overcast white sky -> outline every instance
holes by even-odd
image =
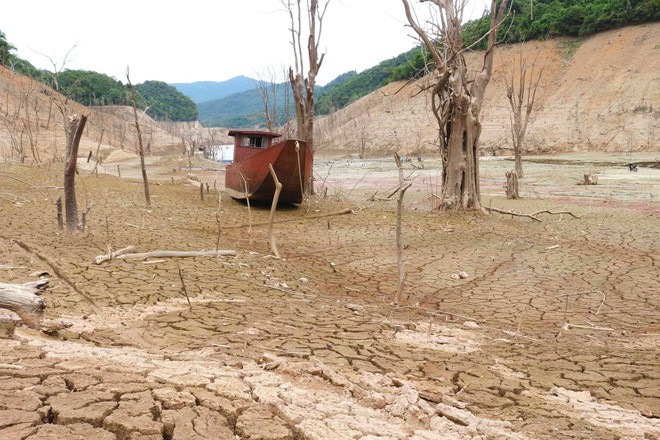
[[[91,70],[107,74],[125,82],[125,68],[129,65],[132,83],[154,80],[169,82],[222,81],[240,75],[256,77],[267,69],[289,66],[293,59],[290,44],[289,19],[279,0],[188,0],[184,1],[128,0],[97,1],[91,0],[13,0],[1,4],[0,29],[17,49],[15,53],[40,68],[52,69],[52,64],[44,54],[60,65],[73,46],[66,68]],[[405,27],[405,15],[401,0],[332,0],[324,23],[321,47],[327,54],[317,81],[321,86],[348,70],[360,71],[412,48],[416,42],[410,37],[411,29]],[[465,15],[480,16],[484,9],[486,0],[470,0]]]

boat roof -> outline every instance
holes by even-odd
[[[265,131],[251,130],[229,130],[228,135],[234,137],[238,135],[258,136],[274,138],[281,137],[282,135],[278,133]]]

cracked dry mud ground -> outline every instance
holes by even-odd
[[[94,203],[84,235],[69,237],[57,231],[53,207],[58,191],[31,187],[12,179],[2,179],[3,191],[21,197],[16,204],[0,199],[0,276],[4,282],[28,282],[35,270],[51,273],[51,287],[46,293],[46,317],[71,325],[53,336],[6,323],[13,317],[5,313],[0,335],[0,439],[431,439],[496,438],[660,439],[659,299],[658,242],[660,223],[656,204],[562,202],[561,206],[583,216],[577,220],[564,216],[543,216],[543,224],[508,216],[450,215],[433,212],[405,212],[404,227],[407,307],[390,305],[397,282],[394,206],[375,202],[337,202],[315,199],[308,214],[304,208],[278,210],[276,233],[282,260],[269,257],[266,226],[254,226],[248,239],[246,206],[224,197],[221,218],[221,248],[238,250],[237,257],[172,259],[151,263],[113,260],[97,267],[93,262],[110,241],[115,249],[140,242],[140,249],[202,250],[215,248],[217,202],[213,196],[202,202],[193,186],[165,183],[152,185],[153,210],[142,210],[141,184],[104,176],[79,176],[78,197]],[[38,186],[59,184],[61,172],[42,168],[5,168],[2,172]],[[527,199],[498,205],[526,212],[557,206],[549,200]],[[356,214],[318,219],[303,218],[351,206]],[[252,209],[255,223],[267,221],[268,210]],[[178,275],[181,268],[192,307],[187,304]],[[451,275],[463,270],[470,276],[456,281]]]

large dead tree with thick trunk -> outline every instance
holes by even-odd
[[[410,0],[402,0],[408,22],[431,55],[434,65],[432,91],[432,109],[438,123],[440,150],[443,161],[443,175],[440,204],[441,209],[454,210],[481,209],[479,178],[479,141],[481,130],[480,116],[486,88],[491,78],[494,52],[497,39],[497,33],[509,5],[509,0],[492,0],[490,12],[490,31],[479,40],[487,39],[487,48],[484,54],[483,66],[474,77],[469,77],[464,53],[478,42],[473,43],[470,47],[464,47],[462,33],[461,21],[466,0],[419,0],[420,3],[432,2],[433,16],[437,18],[437,22],[432,24],[432,30],[425,30],[418,22],[412,9]]]
[[[67,129],[66,162],[64,178],[65,209],[67,230],[71,233],[78,232],[78,213],[75,186],[75,181],[78,151],[80,142],[87,119],[86,114],[79,117],[75,115],[69,118],[69,124]]]
[[[308,0],[306,8],[306,19],[303,18],[302,0],[295,0],[295,4],[290,0],[280,0],[290,16],[290,22],[291,42],[293,49],[295,64],[289,68],[289,78],[292,89],[296,119],[297,138],[306,141],[313,153],[314,149],[313,129],[314,125],[314,91],[316,78],[324,59],[324,54],[319,55],[319,44],[321,37],[323,20],[330,0],[325,1],[324,5],[320,9],[318,0]],[[303,24],[308,25],[307,40],[307,55],[308,69],[306,78],[304,74],[306,65],[303,55]]]
[[[515,162],[515,171],[518,178],[523,178],[522,153],[526,131],[529,120],[536,98],[536,94],[543,70],[541,67],[535,80],[536,58],[531,66],[531,71],[528,72],[527,65],[527,60],[523,57],[521,49],[518,66],[514,64],[510,77],[505,77],[505,82],[507,90],[507,95],[511,108],[511,131]],[[518,80],[517,89],[515,85],[516,75]]]

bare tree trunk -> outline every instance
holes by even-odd
[[[309,27],[308,32],[307,47],[308,71],[306,79],[303,75],[305,68],[302,47],[302,12],[301,0],[296,0],[296,6],[295,10],[291,0],[280,0],[288,12],[291,23],[290,31],[295,63],[289,70],[289,78],[292,89],[297,126],[297,138],[306,141],[313,154],[314,151],[314,135],[313,131],[314,121],[314,91],[316,78],[324,59],[324,54],[319,55],[319,43],[321,38],[323,19],[328,6],[329,0],[319,9],[319,0],[308,0],[307,5],[307,23]]]
[[[146,204],[147,209],[151,209],[150,193],[145,162],[144,148],[142,138],[137,112],[136,101],[136,96],[135,89],[130,80],[128,69],[127,70],[127,81],[131,90],[131,95],[134,113],[135,125],[137,131],[138,143],[138,151],[140,159],[144,188]]]
[[[443,160],[443,176],[440,205],[441,209],[454,210],[481,209],[479,178],[479,141],[481,130],[480,113],[486,89],[492,74],[493,55],[497,37],[497,33],[510,0],[491,0],[490,28],[487,48],[482,69],[473,79],[468,77],[468,71],[464,55],[471,47],[463,48],[461,17],[467,0],[418,0],[422,3],[427,2],[434,3],[437,7],[438,22],[434,23],[431,31],[426,31],[417,23],[409,0],[402,0],[408,21],[430,54],[435,65],[434,73],[436,81],[432,88],[432,109],[438,123],[441,155]]]
[[[69,126],[67,132],[67,154],[64,178],[65,208],[67,230],[71,233],[78,232],[78,213],[75,186],[75,179],[78,153],[80,140],[87,120],[87,116],[83,115],[79,117],[75,115],[69,118]]]

